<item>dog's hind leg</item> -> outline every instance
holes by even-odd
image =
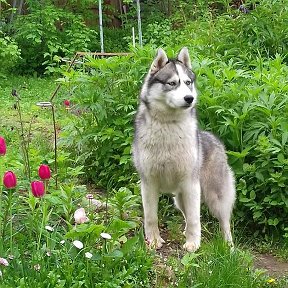
[[[158,207],[159,195],[157,186],[147,182],[141,181],[141,188],[142,200],[144,212],[144,226],[146,239],[150,247],[158,249],[162,247],[162,244],[166,242],[161,238],[158,226]]]
[[[222,185],[216,186],[213,190],[207,191],[209,194],[205,201],[210,211],[219,221],[222,233],[224,238],[232,248],[233,246],[233,241],[231,231],[230,223],[231,215],[233,207],[235,200],[235,192],[234,181],[232,177]]]
[[[186,218],[184,208],[183,198],[181,193],[177,193],[177,194],[174,198],[173,196],[174,202],[174,203],[177,209],[181,211],[185,219],[186,222]]]

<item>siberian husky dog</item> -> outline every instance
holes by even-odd
[[[200,216],[200,205],[203,200],[208,206],[210,211],[219,221],[225,240],[233,246],[230,224],[230,219],[235,199],[235,186],[233,173],[228,165],[224,147],[218,139],[210,133],[198,129],[196,113],[197,92],[195,86],[195,75],[192,71],[188,50],[185,46],[179,53],[176,59],[169,59],[163,49],[158,49],[156,56],[145,79],[140,95],[140,103],[135,121],[135,134],[133,146],[133,157],[135,165],[141,179],[141,191],[144,213],[144,227],[147,242],[153,247],[160,248],[164,242],[160,235],[158,225],[158,201],[160,193],[173,193],[176,206],[183,213],[186,223],[184,234],[186,238],[185,249],[192,252],[197,250],[200,246],[201,233]]]

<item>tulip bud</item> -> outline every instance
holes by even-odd
[[[0,137],[0,156],[4,156],[6,153],[6,143],[4,138],[2,137]]]
[[[32,194],[36,197],[43,197],[45,193],[45,189],[44,184],[42,181],[33,181],[32,183],[31,181],[31,186]]]
[[[74,214],[75,223],[79,224],[84,223],[89,221],[88,217],[86,215],[85,210],[84,208],[80,208],[76,210]]]
[[[41,179],[43,180],[47,180],[51,178],[51,172],[49,166],[44,164],[41,164],[38,170],[38,174]]]
[[[8,189],[12,189],[16,187],[17,183],[16,175],[11,171],[7,171],[4,175],[3,179],[3,183],[6,188]]]
[[[66,99],[67,100],[63,100],[65,101],[63,102],[66,107],[66,108],[70,107],[70,103],[71,105],[70,100]]]

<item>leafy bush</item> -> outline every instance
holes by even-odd
[[[14,27],[15,29],[15,38],[22,52],[21,56],[24,60],[21,64],[20,69],[22,73],[29,73],[36,71],[41,74],[47,66],[55,66],[59,61],[59,57],[67,56],[71,56],[77,51],[86,51],[95,35],[93,31],[88,29],[81,18],[69,12],[51,5],[46,5],[41,9],[31,10],[29,15],[22,15],[18,17]]]
[[[224,140],[227,147],[233,169],[237,177],[238,204],[236,212],[238,220],[253,228],[254,234],[263,233],[269,234],[273,231],[275,238],[283,235],[287,224],[286,220],[288,199],[285,187],[288,183],[288,164],[287,160],[288,148],[288,127],[285,115],[288,109],[288,101],[286,96],[288,88],[286,84],[285,76],[288,70],[281,57],[278,54],[276,58],[264,62],[259,58],[254,61],[254,70],[249,70],[239,67],[240,63],[230,60],[228,64],[224,62],[217,64],[210,59],[204,59],[199,64],[198,68],[200,97],[200,117],[202,125],[218,134]]]
[[[12,70],[20,59],[20,51],[18,47],[16,42],[14,40],[7,36],[5,36],[0,33],[0,59],[1,63],[0,70],[0,77],[2,76],[9,71]]]
[[[131,147],[133,135],[133,120],[140,86],[140,82],[147,68],[147,63],[153,56],[155,51],[148,49],[136,51],[138,56],[116,57],[105,59],[90,59],[86,64],[86,69],[89,69],[89,73],[72,71],[69,73],[65,73],[66,78],[61,80],[71,87],[76,87],[74,101],[77,105],[74,109],[79,110],[81,116],[75,116],[75,121],[65,128],[63,145],[67,145],[70,149],[77,147],[75,151],[77,155],[77,163],[86,166],[86,177],[105,187],[111,179],[116,182],[118,187],[128,183],[134,179],[131,158]]]

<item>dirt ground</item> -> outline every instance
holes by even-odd
[[[284,262],[273,256],[269,254],[255,254],[255,267],[259,269],[263,269],[266,270],[268,275],[278,278],[279,277],[288,277],[288,263]]]

